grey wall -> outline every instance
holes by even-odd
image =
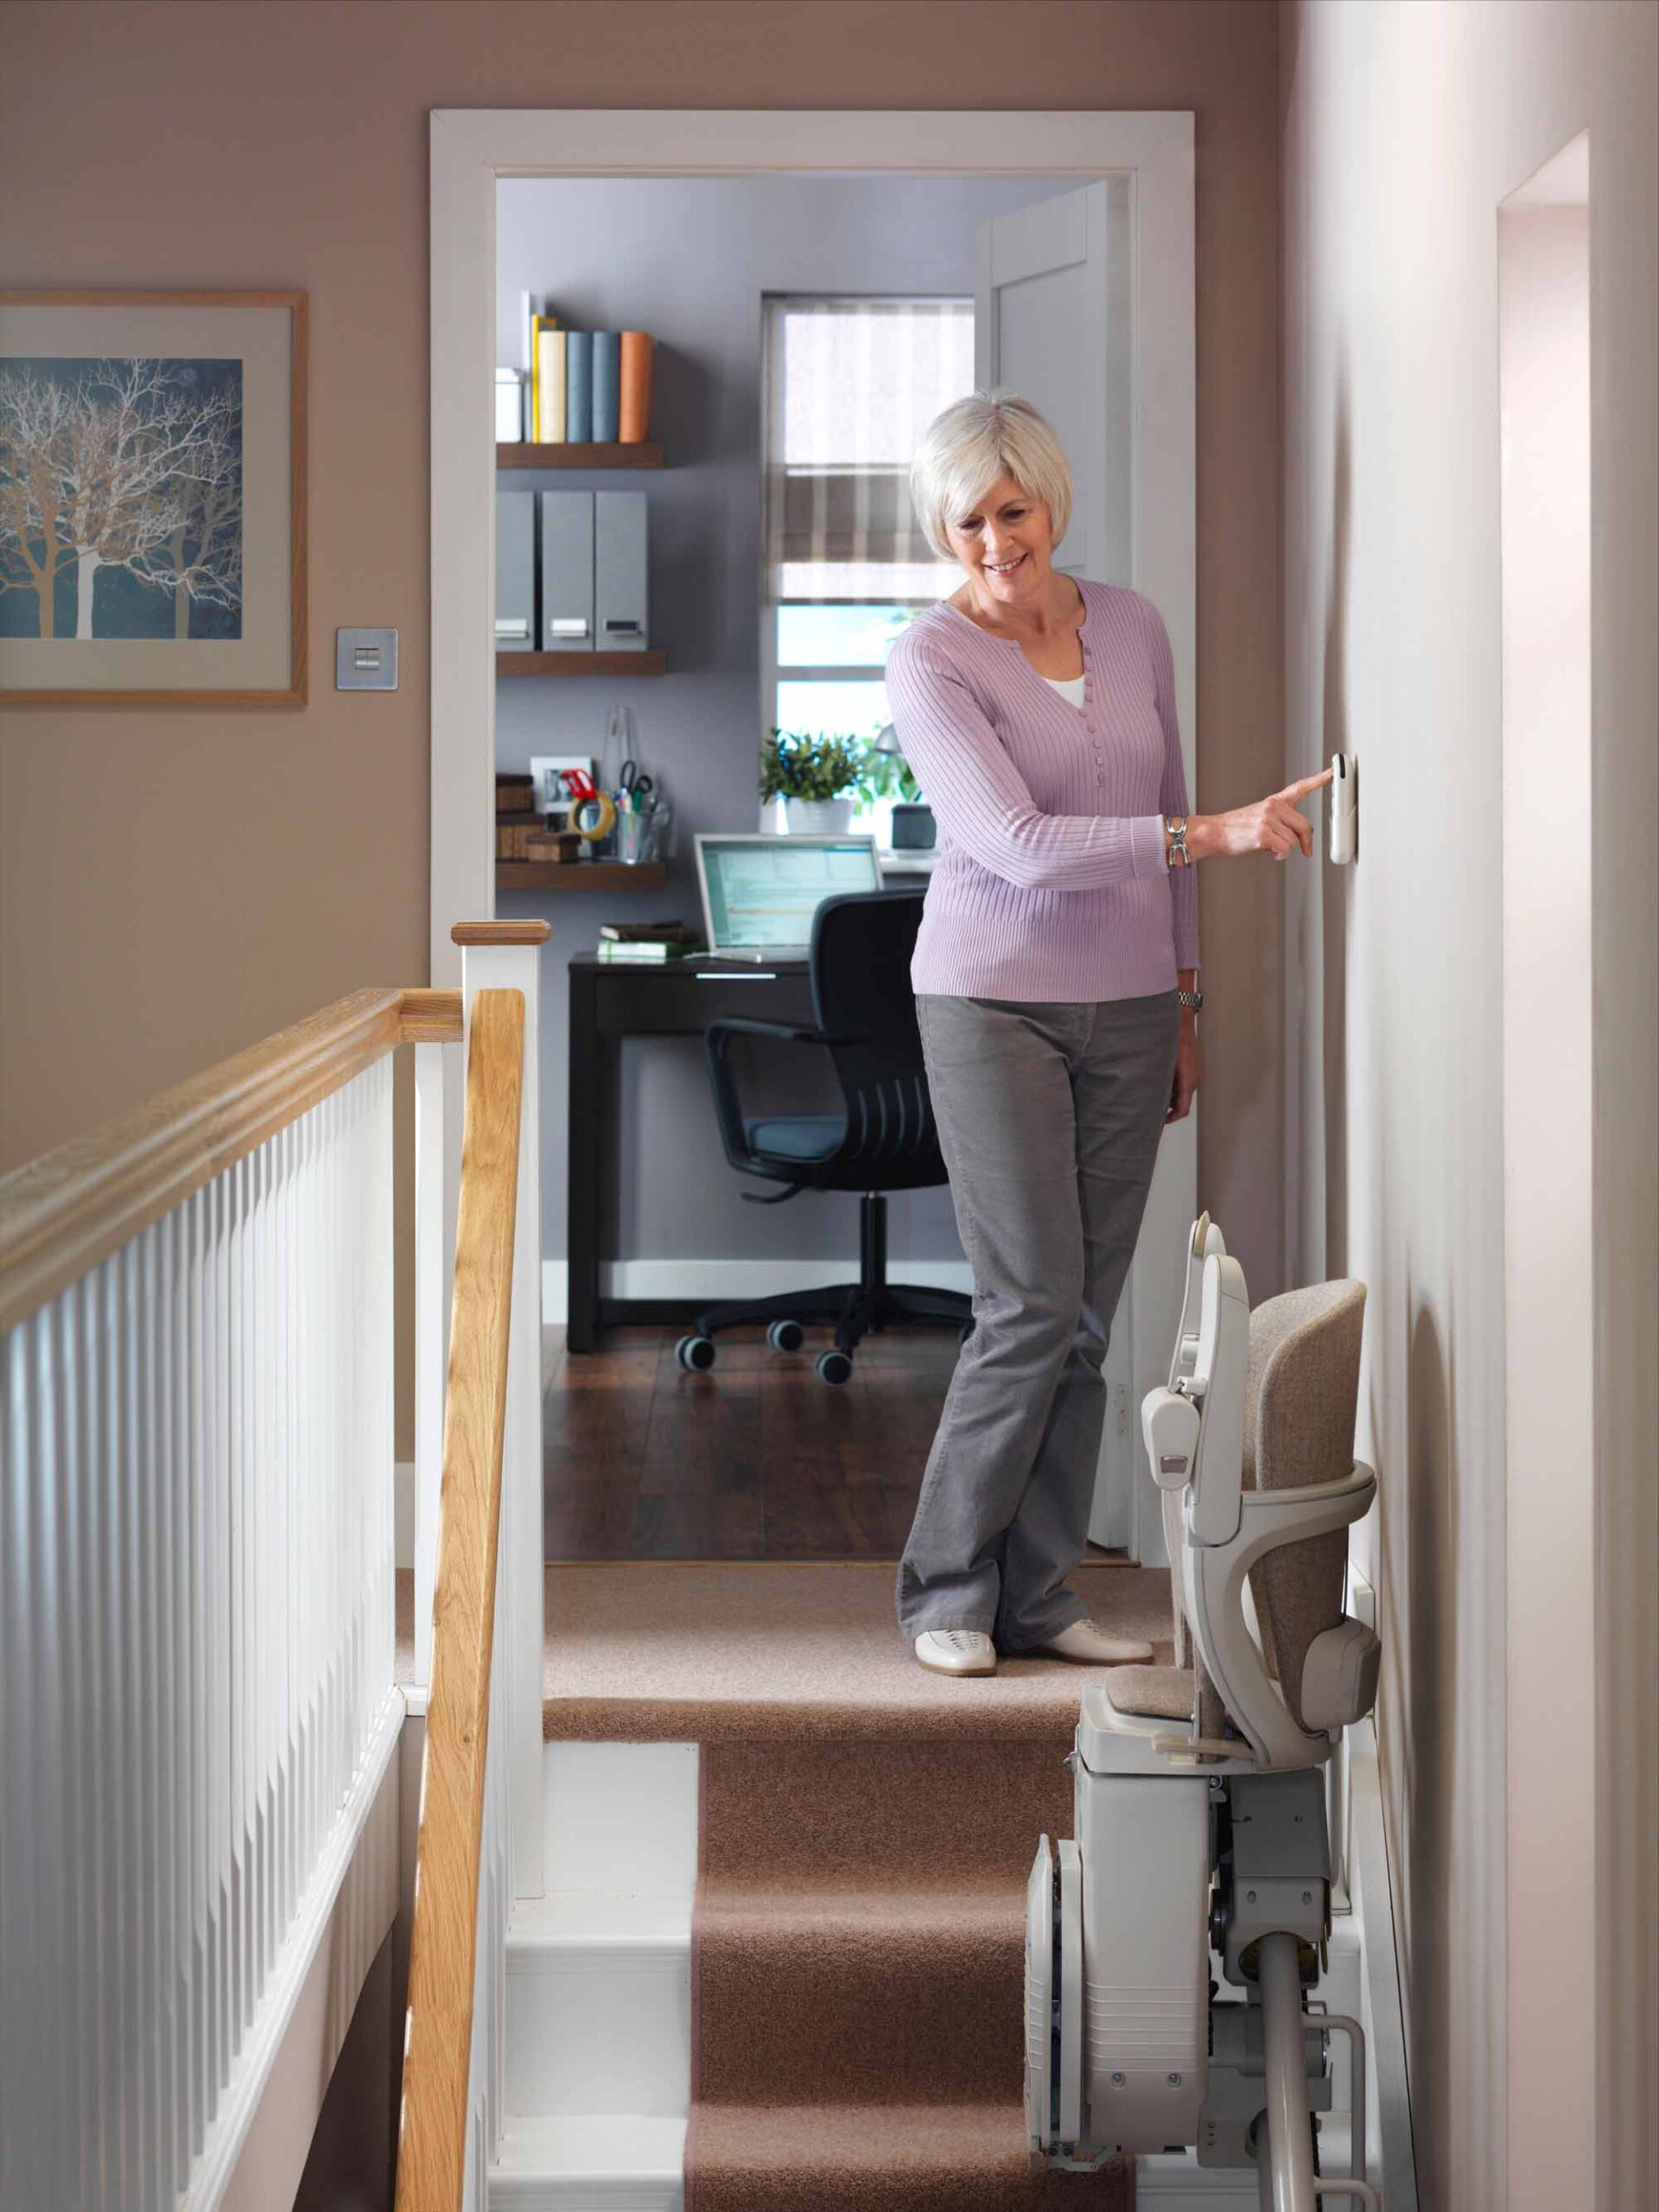
[[[551,923],[542,979],[544,1249],[562,1256],[565,1243],[567,961],[607,919],[699,915],[691,832],[757,827],[761,566],[760,298],[767,290],[973,292],[975,227],[996,214],[1072,187],[1069,178],[504,179],[498,197],[498,359],[518,362],[518,296],[525,289],[546,296],[567,327],[644,327],[658,338],[651,425],[669,461],[660,475],[518,477],[512,487],[628,484],[650,495],[652,644],[664,650],[669,674],[658,679],[507,679],[497,687],[497,760],[500,769],[524,769],[534,753],[601,750],[612,704],[632,708],[642,756],[676,806],[677,859],[660,893],[502,893],[502,917],[537,914]],[[652,1039],[624,1048],[622,1140],[627,1161],[614,1257],[851,1256],[857,1250],[856,1199],[806,1196],[778,1211],[747,1205],[720,1149],[699,1043]],[[891,1261],[962,1258],[946,1190],[893,1197],[889,1216]]]

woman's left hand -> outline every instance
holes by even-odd
[[[1166,1123],[1185,1118],[1204,1077],[1204,1058],[1194,1021],[1190,1014],[1183,1014],[1170,1103],[1166,1116]]]

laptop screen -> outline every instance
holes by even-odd
[[[705,834],[697,840],[712,952],[757,946],[809,946],[816,909],[825,898],[841,893],[879,891],[881,886],[872,837],[767,836],[724,837]]]

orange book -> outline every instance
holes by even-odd
[[[620,336],[619,435],[620,442],[642,442],[647,441],[650,416],[652,372],[654,340],[648,333],[624,330]]]

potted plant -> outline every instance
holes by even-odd
[[[861,750],[855,741],[842,736],[792,733],[774,728],[763,746],[760,791],[764,806],[773,806],[780,796],[785,803],[789,830],[803,834],[832,835],[846,833],[850,825],[861,766]],[[762,827],[768,826],[763,810]]]

